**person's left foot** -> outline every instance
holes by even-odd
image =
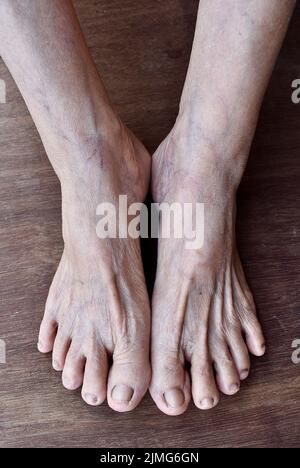
[[[240,381],[248,377],[250,370],[249,352],[259,357],[265,353],[265,341],[256,314],[253,298],[246,281],[236,246],[235,235],[235,192],[240,178],[237,161],[232,171],[227,170],[222,161],[223,156],[213,149],[211,143],[194,135],[190,128],[183,132],[176,126],[154,155],[152,176],[154,199],[159,203],[205,203],[204,246],[197,250],[185,250],[185,239],[159,239],[159,247],[157,275],[153,298],[152,322],[152,378],[150,392],[159,409],[169,415],[179,415],[187,409],[192,394],[195,405],[200,409],[207,410],[216,406],[219,400],[219,390],[226,395],[232,395],[240,390]],[[186,362],[191,363],[191,380],[186,368]]]

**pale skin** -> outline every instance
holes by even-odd
[[[201,0],[191,60],[181,100],[178,118],[172,130],[152,158],[152,192],[156,201],[196,201],[205,203],[205,242],[201,251],[186,253],[182,241],[161,241],[159,247],[157,275],[152,307],[152,378],[150,392],[158,407],[167,415],[179,415],[187,409],[191,396],[198,409],[207,410],[217,406],[221,394],[232,395],[239,391],[241,381],[248,377],[250,370],[249,353],[262,357],[266,349],[263,333],[256,315],[254,300],[247,284],[236,246],[235,231],[236,193],[246,165],[263,97],[295,5],[293,0],[246,0]],[[184,369],[187,362],[191,365],[190,374]]]
[[[240,390],[240,382],[248,377],[250,369],[249,352],[260,357],[266,350],[264,337],[257,317],[253,298],[246,281],[236,247],[235,234],[235,195],[245,167],[263,96],[295,4],[294,0],[226,0],[226,9],[223,0],[201,0],[190,65],[182,96],[178,118],[171,132],[152,158],[152,192],[156,201],[205,202],[205,245],[198,251],[185,251],[183,240],[159,240],[158,269],[152,307],[151,379],[150,350],[150,306],[146,288],[138,240],[128,239],[100,240],[96,234],[96,207],[101,201],[117,202],[119,194],[127,194],[130,202],[142,202],[147,194],[150,179],[151,159],[145,148],[122,123],[113,109],[87,47],[71,2],[67,0],[0,0],[0,52],[20,90],[42,138],[46,151],[61,184],[64,252],[50,291],[39,335],[38,348],[41,353],[52,353],[54,369],[61,372],[63,385],[71,391],[82,386],[82,397],[88,405],[100,405],[106,398],[112,409],[120,412],[133,410],[141,401],[149,386],[152,397],[160,410],[169,415],[179,415],[187,409],[191,396],[199,409],[207,410],[217,405],[220,392],[231,395]],[[186,363],[191,363],[190,375],[186,370]]]

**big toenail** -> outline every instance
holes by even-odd
[[[240,388],[240,385],[236,384],[232,384],[234,385],[231,385],[230,390],[233,394],[238,392]]]
[[[244,369],[243,371],[242,369],[240,376],[242,380],[246,379],[247,378],[249,374],[249,370],[248,369]]]
[[[111,394],[113,400],[120,403],[128,403],[131,401],[134,392],[133,389],[123,384],[119,384],[114,387]]]
[[[206,398],[202,400],[200,404],[201,408],[205,410],[206,409],[211,409],[214,405],[214,400],[211,398]]]
[[[91,394],[85,394],[84,397],[85,400],[88,404],[95,405],[98,403],[98,399],[95,395]]]
[[[172,408],[178,408],[182,406],[185,400],[184,394],[183,393],[181,389],[175,388],[173,389],[167,390],[164,395],[165,400],[168,406]]]

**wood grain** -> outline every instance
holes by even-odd
[[[268,340],[268,354],[262,359],[253,359],[252,377],[244,384],[239,395],[223,399],[219,407],[210,413],[201,413],[192,406],[185,415],[172,419],[161,414],[148,397],[134,413],[121,415],[110,410],[106,404],[97,409],[87,407],[81,400],[78,392],[70,393],[62,388],[58,374],[51,370],[50,357],[42,357],[36,350],[37,334],[48,290],[62,251],[60,201],[59,185],[47,159],[38,135],[18,90],[4,65],[0,62],[0,77],[7,83],[7,103],[0,105],[0,336],[7,343],[7,365],[0,365],[0,447],[7,447],[238,447],[298,447],[300,439],[300,367],[291,362],[292,341],[300,336],[300,107],[291,103],[291,81],[300,77],[300,10],[298,6],[266,96],[247,171],[239,192],[238,237],[242,256]],[[180,94],[188,63],[198,4],[197,0],[121,0],[77,0],[75,4],[90,48],[112,98],[125,122],[145,143],[152,152],[171,128],[176,115]],[[155,270],[155,245],[145,241],[144,246],[150,288]]]

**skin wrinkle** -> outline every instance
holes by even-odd
[[[119,194],[127,194],[130,202],[143,202],[148,191],[151,163],[148,153],[143,146],[116,116],[87,47],[71,2],[67,0],[39,0],[38,7],[30,0],[0,0],[0,51],[23,96],[40,134],[48,155],[61,183],[64,251],[50,291],[39,336],[39,350],[45,353],[53,351],[53,361],[60,364],[64,386],[73,390],[81,386],[83,399],[90,404],[101,404],[106,397],[112,409],[122,412],[134,409],[146,393],[150,380],[149,344],[150,336],[150,311],[138,240],[99,239],[96,234],[96,209],[101,200],[117,203]],[[169,415],[179,415],[187,409],[191,396],[198,408],[205,409],[201,402],[208,399],[214,407],[220,399],[218,389],[229,396],[235,393],[240,385],[239,364],[249,362],[248,350],[259,357],[264,351],[264,339],[237,252],[235,237],[235,194],[244,169],[266,85],[286,30],[294,2],[283,0],[275,4],[273,0],[226,0],[226,9],[222,0],[201,0],[191,60],[175,125],[152,159],[153,195],[156,201],[204,202],[206,206],[205,245],[200,251],[185,252],[184,239],[160,240],[157,276],[153,298],[152,331],[152,372],[151,393],[159,409]],[[236,322],[246,334],[247,347],[236,344]],[[191,363],[190,377],[186,370]]]
[[[155,201],[160,202],[186,201],[205,202],[205,243],[200,251],[185,252],[182,240],[159,240],[157,275],[152,304],[152,357],[153,373],[150,392],[159,409],[169,415],[179,415],[187,409],[189,398],[188,389],[183,379],[185,364],[191,363],[192,396],[197,407],[203,409],[200,402],[209,400],[213,407],[219,400],[218,389],[229,396],[239,391],[240,383],[249,372],[249,352],[260,357],[264,352],[264,338],[256,314],[254,303],[242,269],[236,245],[235,227],[236,209],[235,197],[247,160],[263,95],[295,3],[287,0],[276,5],[270,1],[239,2],[228,0],[226,10],[220,0],[201,0],[190,64],[181,100],[179,115],[172,130],[153,156],[152,173],[152,188]],[[187,400],[170,409],[161,397],[173,391],[174,399],[180,389]],[[178,302],[168,302],[170,298],[180,298],[180,304],[186,304],[183,329],[176,319],[178,315]],[[174,361],[174,356],[183,354],[188,362]],[[166,333],[173,333],[165,345],[161,348]],[[166,377],[163,370],[168,368],[174,371]],[[247,350],[242,330],[247,330]],[[186,289],[185,277],[190,278],[190,286]],[[196,367],[200,359],[202,372]],[[182,340],[174,340],[180,332]],[[205,347],[199,354],[199,344]],[[195,286],[202,294],[195,294]],[[212,366],[217,370],[215,378]]]

